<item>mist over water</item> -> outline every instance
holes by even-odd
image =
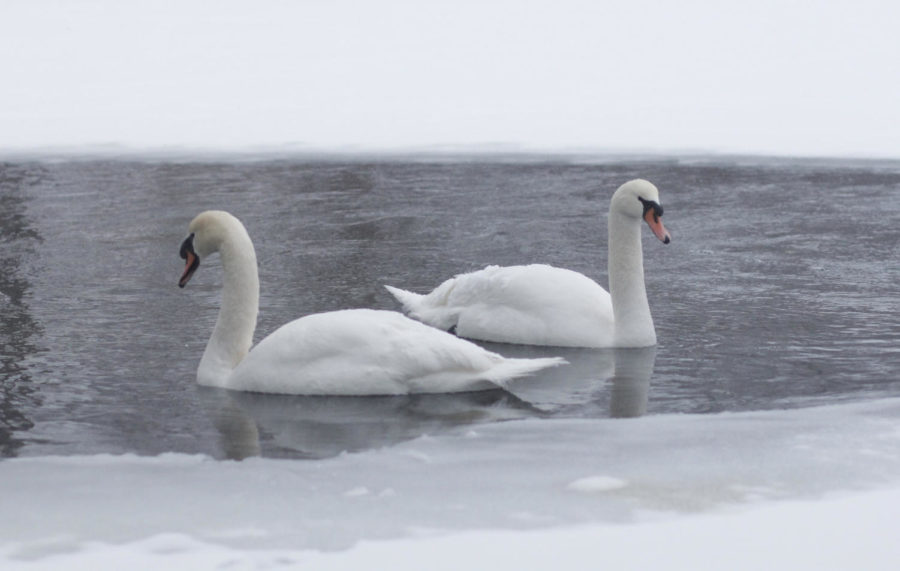
[[[4,455],[185,452],[237,458],[255,455],[310,459],[389,445],[428,434],[515,419],[597,418],[778,409],[895,396],[900,392],[900,326],[896,316],[900,199],[900,163],[709,158],[602,160],[568,157],[438,157],[373,158],[174,161],[94,160],[0,163],[0,383],[0,453]],[[606,214],[610,196],[621,183],[640,176],[658,185],[673,243],[664,246],[644,230],[645,279],[660,345],[650,350],[577,350],[488,344],[489,349],[513,356],[563,355],[571,364],[514,384],[511,392],[407,397],[338,398],[250,395],[197,387],[194,373],[217,314],[221,275],[217,258],[205,260],[185,291],[175,286],[182,268],[177,249],[194,214],[212,208],[229,210],[244,222],[256,246],[262,284],[257,341],[288,320],[311,313],[353,307],[398,308],[383,283],[424,293],[452,275],[494,264],[547,263],[580,271],[606,287]]]

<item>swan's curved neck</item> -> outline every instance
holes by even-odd
[[[609,246],[608,265],[609,284],[615,324],[615,345],[633,347],[656,345],[656,336],[645,289],[640,226],[640,219],[631,218],[619,213],[610,212],[608,228],[609,232],[608,241]]]
[[[198,368],[198,383],[206,385],[223,386],[232,371],[250,350],[256,325],[259,300],[259,285],[256,256],[253,245],[245,231],[230,234],[223,242],[219,249],[224,274],[221,307],[213,332],[209,340]]]

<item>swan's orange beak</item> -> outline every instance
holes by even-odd
[[[185,268],[183,273],[178,283],[179,287],[182,288],[186,285],[191,278],[193,274],[199,266],[200,259],[195,252],[193,246],[193,241],[194,235],[192,234],[187,238],[185,239],[180,248],[180,257],[186,261]]]
[[[179,287],[182,288],[186,285],[199,265],[199,259],[193,252],[189,252],[186,257],[186,263],[184,271],[178,283]]]
[[[643,217],[655,236],[665,244],[669,243],[671,239],[670,235],[664,226],[661,220],[661,215],[657,209],[657,208],[652,207],[650,208],[646,208]]]

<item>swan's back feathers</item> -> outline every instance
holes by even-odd
[[[608,346],[612,344],[613,314],[609,294],[594,281],[577,272],[541,264],[522,266],[489,266],[481,270],[456,276],[444,282],[428,295],[420,295],[388,287],[412,317],[440,329],[455,328],[457,334],[466,338],[537,345],[574,346]]]
[[[315,395],[350,395],[434,393],[482,390],[502,386],[510,379],[530,374],[544,368],[564,363],[563,359],[508,359],[485,350],[469,342],[411,320],[396,312],[359,309],[310,315],[284,325],[258,344],[236,368],[228,380],[227,388],[249,391]]]

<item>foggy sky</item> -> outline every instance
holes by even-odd
[[[741,152],[798,155],[900,156],[900,3],[867,1],[839,2],[760,1],[755,3],[554,0],[550,1],[423,2],[288,1],[150,2],[11,0],[0,6],[0,149],[115,144],[141,148],[167,146],[230,149],[289,144],[312,149],[416,149],[449,146],[564,150]]]

